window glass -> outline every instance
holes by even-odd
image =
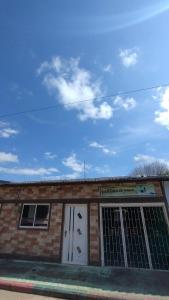
[[[36,205],[24,205],[23,211],[22,215],[21,226],[33,226],[34,218],[35,211],[36,207]]]
[[[30,204],[25,204],[22,211],[22,215],[20,225],[22,227],[42,227],[46,228],[48,227],[49,213],[49,207],[51,207],[47,204],[42,205]]]
[[[34,226],[47,227],[48,223],[49,211],[49,205],[37,205],[36,215],[35,220]]]

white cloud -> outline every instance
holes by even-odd
[[[2,128],[4,129],[0,129],[0,137],[7,138],[8,138],[13,135],[17,135],[18,133],[18,131],[14,129],[10,128]]]
[[[50,175],[50,174],[58,172],[59,171],[55,168],[12,168],[0,167],[0,172],[2,173],[16,175],[34,176],[39,176]]]
[[[108,64],[103,67],[103,71],[109,73],[113,73],[112,66],[111,64]]]
[[[15,163],[19,161],[18,158],[18,156],[14,154],[10,153],[2,152],[0,152],[0,163],[13,162]]]
[[[40,75],[42,72],[47,71],[52,69],[57,72],[59,72],[61,70],[62,66],[62,59],[61,61],[60,57],[56,57],[58,56],[54,57],[53,57],[50,62],[47,61],[43,62],[37,70],[37,74]]]
[[[68,179],[69,180],[78,179],[80,177],[79,174],[80,173],[72,172],[74,173],[66,174],[59,175],[53,176],[49,176],[43,178],[46,180],[64,180]]]
[[[74,153],[72,154],[63,160],[63,164],[67,167],[71,169],[73,169],[71,170],[77,173],[80,173],[84,171],[84,162],[82,162],[78,160],[77,159],[76,154]],[[87,168],[89,167],[87,166],[86,166]]]
[[[138,154],[134,156],[134,160],[138,163],[151,163],[157,161],[161,162],[162,163],[167,164],[169,167],[169,160],[161,158],[156,158],[156,157],[143,154]]]
[[[110,155],[115,155],[116,153],[116,151],[114,151],[108,148],[107,146],[100,144],[99,143],[94,141],[94,142],[91,143],[90,142],[89,147],[96,148],[102,150],[103,153]]]
[[[151,156],[143,154],[138,154],[134,156],[134,160],[139,163],[150,163],[156,160],[155,159],[153,156]]]
[[[38,70],[38,74],[45,73],[43,79],[43,83],[50,93],[52,93],[56,96],[57,100],[59,95],[59,102],[63,105],[65,109],[69,110],[73,109],[78,111],[78,116],[81,121],[84,121],[88,119],[110,119],[113,114],[113,108],[105,101],[100,103],[99,98],[103,96],[100,83],[99,81],[93,79],[92,75],[89,70],[84,69],[79,66],[80,58],[75,59],[65,60],[60,58],[56,56],[50,61],[43,62]]]
[[[112,168],[111,170],[110,166],[106,165],[102,165],[102,166],[95,167],[94,170],[99,176],[112,176]]]
[[[20,132],[19,131],[10,127],[9,128],[9,124],[5,122],[0,122],[0,137],[7,138],[11,137],[12,136],[16,135]]]
[[[136,102],[134,98],[125,98],[125,99],[120,96],[116,96],[114,101],[114,105],[125,109],[126,110],[130,110],[136,107]]]
[[[55,154],[50,153],[52,152],[45,152],[44,154],[46,159],[52,160],[56,158],[58,156]]]
[[[79,178],[79,173],[75,172],[73,173],[67,174],[62,176],[62,178],[71,179],[75,179]]]
[[[121,49],[119,52],[119,56],[123,65],[127,68],[135,65],[138,63],[138,49],[134,49],[136,48],[132,49]]]
[[[159,100],[160,105],[160,109],[156,111],[155,112],[155,122],[159,123],[160,125],[165,126],[169,131],[169,87],[162,89],[157,90],[157,92],[158,96],[154,96]]]
[[[160,86],[154,89],[155,92],[152,96],[152,97],[154,100],[158,100],[160,95],[161,97],[165,89]]]
[[[10,124],[3,121],[0,121],[0,127],[5,127],[9,125]]]

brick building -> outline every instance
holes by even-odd
[[[160,269],[169,270],[169,234],[168,211],[169,187],[168,182],[169,178],[156,177],[138,178],[126,177],[122,178],[90,179],[81,180],[48,182],[10,183],[0,183],[0,257],[48,260],[63,263],[90,265]]]

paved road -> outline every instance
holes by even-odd
[[[22,293],[11,292],[2,290],[0,290],[0,300],[53,300],[51,299],[56,300],[64,300],[62,299],[54,298],[42,296],[35,295]]]

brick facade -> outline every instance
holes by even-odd
[[[15,255],[37,257],[35,256],[45,257],[59,261],[60,259],[60,246],[61,236],[62,214],[62,208],[63,204],[60,203],[56,204],[52,204],[51,211],[50,224],[48,230],[31,229],[18,229],[21,208],[18,205],[9,203],[10,204],[3,204],[1,208],[0,215],[0,254],[11,254]]]
[[[99,207],[98,203],[91,203],[89,206],[90,216],[90,220],[89,224],[90,224],[89,238],[90,248],[90,252],[89,261],[91,264],[98,265],[100,264],[100,242],[99,217]]]
[[[103,184],[99,183],[76,183],[68,184],[64,184],[50,185],[38,185],[40,184],[34,185],[18,185],[10,186],[0,185],[0,200],[26,200],[24,201],[33,200],[43,200],[50,199],[62,201],[60,200],[65,199],[77,199],[80,203],[81,199],[85,199],[100,198],[100,188]],[[159,182],[152,182],[155,186],[155,190],[158,196],[162,196],[161,186]],[[113,183],[105,183],[104,182],[104,186],[111,186]],[[133,184],[135,182],[130,182],[132,183],[127,183],[128,186]]]
[[[111,186],[113,183],[91,182],[93,183],[84,182],[80,183],[75,182],[69,183],[42,184],[0,185],[0,201],[2,204],[0,210],[0,255],[10,255],[22,257],[26,256],[33,257],[40,257],[60,262],[61,261],[62,239],[63,207],[64,207],[63,203],[80,203],[82,202],[88,204],[89,210],[89,236],[88,240],[89,248],[89,264],[98,265],[101,263],[100,256],[100,238],[99,201],[101,200],[100,193],[100,186]],[[22,203],[42,203],[40,202],[51,203],[51,212],[49,226],[48,230],[42,229],[22,229],[18,228],[19,221],[22,207]],[[157,196],[162,197],[161,187],[159,182],[154,182]]]

